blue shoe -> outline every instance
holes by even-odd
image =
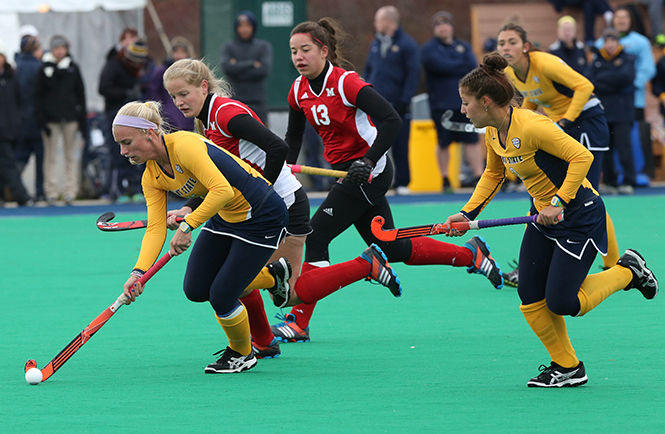
[[[272,325],[271,326],[271,330],[277,340],[284,343],[293,342],[310,342],[309,327],[303,329],[299,327],[295,321],[295,316],[289,313],[283,316],[276,314],[277,318],[282,320],[282,322]]]
[[[376,244],[372,244],[359,256],[368,262],[371,267],[367,280],[372,280],[376,281],[389,289],[393,296],[398,297],[402,295],[402,286],[392,267],[388,264],[386,255],[383,252]]]
[[[473,264],[467,268],[467,272],[485,275],[496,289],[501,289],[504,283],[504,279],[500,267],[491,256],[489,247],[483,238],[478,236],[475,236],[463,245],[473,253]]]

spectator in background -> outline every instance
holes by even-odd
[[[635,60],[633,56],[625,52],[619,41],[620,37],[618,32],[612,28],[606,28],[603,33],[604,45],[600,50],[595,50],[586,76],[594,84],[594,92],[600,99],[605,109],[605,114],[610,132],[609,151],[603,154],[603,181],[610,189],[609,194],[617,191],[622,194],[632,194],[635,186],[635,173],[633,157],[630,142],[630,134],[633,122],[634,110],[634,91],[633,84],[635,76]],[[614,162],[615,150],[618,155],[623,171],[623,179],[619,187]]]
[[[458,91],[458,81],[477,66],[477,60],[469,44],[454,37],[453,17],[447,10],[435,13],[432,20],[434,37],[423,45],[421,55],[429,97],[429,103],[431,114],[437,133],[438,140],[437,157],[441,174],[443,178],[443,192],[449,191],[451,187],[448,175],[449,154],[448,147],[453,142],[463,143],[468,162],[472,169],[474,178],[468,186],[474,186],[484,170],[482,152],[475,129],[465,116],[460,112],[461,102]]]
[[[31,201],[23,183],[14,157],[13,146],[19,135],[21,127],[21,115],[19,109],[19,89],[15,79],[14,72],[5,55],[0,52],[0,206],[4,206],[4,189],[8,188],[13,198],[21,206],[31,205]]]
[[[653,41],[658,42],[658,39],[665,40],[663,20],[663,0],[637,0],[638,3],[647,5],[647,11],[649,19],[650,34]]]
[[[98,89],[105,101],[105,113],[106,129],[105,134],[111,154],[110,174],[108,182],[108,192],[110,200],[119,202],[140,201],[144,200],[141,194],[141,169],[132,165],[115,149],[116,145],[112,135],[112,122],[119,108],[128,102],[143,99],[141,88],[141,80],[148,57],[147,45],[143,39],[127,37],[126,40],[134,40],[126,46],[122,46],[119,50],[113,49],[108,53],[106,62],[101,72]]]
[[[31,155],[35,154],[35,200],[46,200],[44,193],[44,174],[43,170],[44,150],[40,129],[35,120],[34,92],[35,80],[42,64],[40,60],[44,52],[37,36],[27,34],[21,37],[20,52],[15,54],[16,72],[16,78],[20,91],[20,105],[22,125],[21,136],[17,143],[15,154],[19,171],[23,171]]]
[[[163,78],[164,73],[168,67],[178,60],[194,57],[194,50],[190,41],[180,35],[171,39],[171,54],[160,67],[155,68],[151,76],[148,88],[147,99],[161,102],[161,113],[166,123],[175,130],[179,130],[194,131],[194,121],[185,117],[182,113],[175,105],[171,97],[168,92],[164,87]]]
[[[42,57],[43,64],[35,80],[35,118],[41,130],[44,144],[44,158],[45,192],[48,205],[54,205],[61,192],[66,205],[71,205],[78,194],[80,161],[80,148],[76,139],[76,134],[79,129],[83,132],[87,130],[85,90],[80,70],[69,54],[69,43],[64,36],[56,35],[50,39],[50,51]],[[64,189],[59,193],[58,165],[60,152],[59,148],[60,139],[64,150]]]
[[[575,19],[570,16],[563,16],[557,22],[557,34],[558,40],[549,46],[549,52],[559,57],[577,72],[584,75],[587,64],[587,60],[584,43],[576,39],[577,28]]]
[[[636,20],[627,4],[616,8],[614,15],[613,23],[620,36],[620,43],[626,53],[635,56],[635,67],[636,73],[634,83],[634,101],[635,113],[634,118],[638,134],[634,134],[630,137],[635,141],[632,146],[634,156],[639,155],[642,162],[644,157],[650,158],[650,155],[645,155],[643,149],[647,148],[650,154],[650,124],[645,121],[646,85],[655,75],[656,69],[649,39],[633,30],[633,25]],[[604,44],[604,39],[600,38],[595,45],[599,50]],[[642,168],[636,163],[636,172]]]
[[[255,15],[249,11],[241,11],[234,21],[234,29],[237,37],[223,46],[221,58],[221,67],[234,92],[234,98],[248,105],[259,117],[267,127],[267,102],[266,79],[271,69],[273,60],[272,47],[269,42],[255,38],[257,23]]]
[[[373,85],[378,92],[392,104],[402,119],[402,124],[400,132],[392,148],[395,165],[395,173],[394,186],[397,194],[409,194],[408,186],[410,179],[408,152],[411,116],[410,111],[410,104],[419,84],[420,72],[419,47],[415,40],[402,29],[399,23],[400,19],[398,10],[393,6],[385,6],[378,9],[374,18],[375,38],[370,47],[369,56],[365,64],[364,79]]]
[[[608,26],[611,22],[613,15],[612,9],[606,0],[547,0],[553,5],[555,10],[560,13],[564,7],[576,7],[582,9],[584,17],[584,35],[586,45],[591,46],[594,44],[595,36],[595,24],[596,16],[602,16]]]

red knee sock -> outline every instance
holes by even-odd
[[[303,303],[293,306],[290,313],[295,317],[295,321],[297,325],[303,329],[303,330],[308,327],[311,318],[317,302],[309,304]],[[314,270],[319,268],[307,262],[304,262],[301,269],[301,275],[309,271]]]
[[[274,337],[272,332],[265,312],[264,305],[261,295],[258,289],[256,289],[246,296],[240,299],[247,311],[249,318],[251,336],[254,342],[262,346],[268,346]]]
[[[296,282],[294,288],[300,299],[305,303],[309,304],[314,303],[329,295],[345,286],[357,281],[367,276],[370,271],[370,263],[359,257],[349,261],[324,267],[307,267],[307,272],[305,266],[310,264],[305,263],[300,276]]]
[[[473,254],[468,248],[435,240],[431,238],[423,237],[412,239],[412,252],[410,258],[405,263],[409,265],[425,265],[436,264],[468,267],[472,265],[473,261]]]

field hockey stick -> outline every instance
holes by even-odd
[[[450,228],[444,223],[438,223],[434,224],[384,230],[385,219],[381,216],[376,216],[372,221],[371,226],[371,230],[374,236],[382,241],[390,242],[398,239],[419,237],[423,236],[440,234],[449,232]],[[462,231],[492,227],[522,224],[536,222],[537,214],[532,216],[524,216],[498,219],[478,220],[452,223],[452,228]]]
[[[112,212],[106,212],[100,216],[97,220],[96,224],[98,228],[103,231],[123,231],[128,230],[139,229],[147,227],[147,220],[138,220],[122,222],[110,222],[116,215]],[[176,222],[178,223],[184,221],[185,216],[176,216]]]
[[[311,175],[327,176],[332,177],[341,178],[345,178],[348,172],[339,170],[328,169],[309,166],[300,165],[296,164],[287,165],[291,170],[292,173],[299,173]],[[370,173],[369,181],[370,183],[372,179],[372,175]]]
[[[45,366],[40,370],[42,374],[42,382],[49,378],[89,340],[117,311],[129,299],[123,292],[114,303],[107,308],[91,322],[59,353]],[[168,252],[150,267],[138,281],[141,285],[145,285],[149,279],[167,263],[173,256]],[[36,360],[32,359],[26,362],[25,367],[26,372],[32,368],[37,368]]]

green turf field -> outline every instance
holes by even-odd
[[[176,257],[154,277],[137,303],[123,308],[46,383],[31,387],[24,382],[23,364],[33,357],[41,368],[98,314],[116,299],[137,255],[142,232],[103,233],[94,228],[95,215],[2,218],[3,246],[0,252],[3,286],[0,357],[0,432],[14,432],[430,432],[664,432],[665,360],[662,295],[647,303],[637,291],[617,293],[584,318],[568,318],[569,333],[579,356],[586,364],[589,383],[581,388],[554,390],[529,389],[524,385],[542,363],[550,363],[546,352],[524,321],[515,289],[494,290],[484,277],[449,267],[394,265],[406,292],[397,300],[383,287],[360,282],[338,292],[319,304],[311,325],[312,343],[283,345],[281,358],[261,361],[255,369],[239,375],[203,375],[203,368],[214,359],[211,354],[227,344],[209,306],[187,302],[180,287],[187,257]],[[640,251],[661,281],[665,278],[665,242],[662,226],[663,195],[607,198],[622,250],[630,246]],[[462,204],[450,203],[394,205],[397,224],[405,226],[442,221]],[[522,226],[482,230],[501,266],[517,256]],[[332,261],[343,261],[358,255],[364,248],[359,237],[350,230],[332,244]],[[481,218],[496,218],[523,214],[527,205],[524,199],[493,202]],[[119,214],[115,220],[135,218],[141,214]],[[278,312],[267,300],[268,315]]]

